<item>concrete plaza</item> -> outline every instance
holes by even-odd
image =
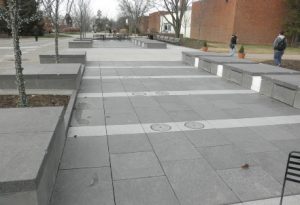
[[[100,41],[94,43],[95,47],[90,49],[81,49],[87,51],[87,63],[73,115],[55,187],[51,201],[51,205],[195,205],[222,205],[226,204],[257,205],[279,204],[279,200],[288,153],[294,150],[300,150],[300,110],[292,107],[201,70],[185,64],[181,61],[181,52],[194,50],[177,46],[169,45],[167,49],[145,49],[135,46],[129,41]],[[300,185],[287,183],[285,205],[296,205],[300,203]],[[47,50],[48,40],[44,40],[34,51],[27,51],[28,59],[41,49]],[[79,49],[67,49],[63,40],[62,50],[74,51]],[[8,63],[5,56],[1,61]],[[249,168],[241,168],[248,163]]]

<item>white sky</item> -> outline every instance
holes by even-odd
[[[117,19],[117,17],[119,10],[118,4],[118,0],[91,0],[91,4],[90,7],[93,11],[95,15],[99,9],[102,11],[102,16],[107,16],[109,18]]]

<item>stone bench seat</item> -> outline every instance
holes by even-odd
[[[64,63],[62,64],[71,63],[80,63],[85,65],[86,61],[86,51],[66,51],[68,52],[63,52],[59,53],[59,63]],[[43,54],[39,55],[41,65],[42,64],[56,63],[55,62],[55,54],[51,53],[47,54]]]
[[[73,41],[69,42],[69,48],[92,48],[93,46],[93,41],[91,40],[75,40],[77,41]]]
[[[80,64],[37,64],[35,65],[29,65],[23,66],[24,68],[23,72],[26,83],[26,88],[29,89],[76,89],[79,87],[83,70],[83,66]],[[17,89],[16,83],[15,70],[12,68],[5,69],[0,69],[0,89]]]
[[[143,48],[156,49],[163,49],[167,48],[167,47],[166,43],[163,43],[156,40],[152,40],[144,38],[133,38],[132,41],[134,44]]]
[[[293,75],[289,74],[291,75],[266,75],[262,76],[262,80],[260,93],[261,93],[268,96],[280,101],[297,108],[300,108],[300,75],[293,74]]]
[[[51,196],[55,181],[58,168],[64,145],[65,137],[65,132],[63,122],[63,107],[45,107],[43,108],[22,108],[0,109],[0,198],[0,205],[7,205],[19,204],[26,205],[47,205]]]
[[[190,65],[194,66],[198,68],[199,64],[199,58],[205,57],[208,56],[213,56],[226,57],[230,57],[227,55],[220,53],[208,52],[204,52],[196,51],[194,52],[182,52],[182,61]]]
[[[206,71],[217,75],[221,77],[222,77],[226,74],[224,69],[223,69],[225,64],[258,64],[254,62],[249,60],[241,59],[235,57],[221,56],[223,57],[217,56],[204,56],[200,58],[199,59],[199,64],[198,68],[201,68]]]
[[[224,75],[223,77],[230,81],[234,82],[242,86],[256,91],[259,92],[261,87],[261,80],[263,75],[275,75],[296,74],[300,74],[300,72],[292,70],[265,64],[225,64],[224,67]]]

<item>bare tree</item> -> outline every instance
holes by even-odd
[[[0,19],[2,19],[6,21],[8,29],[12,30],[11,31],[13,43],[14,51],[15,63],[16,77],[19,95],[18,106],[21,107],[27,107],[28,105],[27,97],[25,88],[25,84],[23,72],[22,61],[22,53],[20,47],[19,32],[21,28],[24,23],[28,23],[40,18],[37,14],[31,17],[27,18],[22,18],[20,15],[21,5],[21,1],[19,0],[8,0],[7,3],[7,9],[3,9],[3,10],[0,14]]]
[[[40,0],[44,8],[44,10],[46,14],[51,21],[54,26],[55,30],[55,62],[58,63],[59,63],[59,51],[58,46],[59,28],[59,8],[61,4],[62,4],[64,0]]]
[[[192,0],[156,0],[156,7],[158,8],[162,8],[168,12],[169,15],[170,13],[171,19],[172,20],[170,20],[165,17],[164,17],[172,26],[175,32],[175,37],[179,38],[183,19],[185,13],[192,2]]]
[[[129,18],[130,28],[135,31],[136,34],[137,32],[137,30],[139,23],[140,25],[141,17],[145,15],[145,13],[149,11],[153,6],[153,0],[119,0],[119,6],[123,16],[125,16]]]
[[[78,0],[75,5],[73,16],[74,16],[75,23],[79,26],[80,30],[80,39],[84,38],[86,37],[86,33],[90,28],[92,18],[90,14],[92,13],[90,7],[89,8],[90,2],[90,0]]]

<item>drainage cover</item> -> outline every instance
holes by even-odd
[[[151,124],[151,129],[155,131],[161,132],[165,132],[171,130],[171,126],[167,124],[153,124],[152,126]]]
[[[206,126],[205,125],[199,122],[193,121],[189,121],[191,122],[187,122],[183,125],[185,125],[185,127],[192,129],[202,129]]]

